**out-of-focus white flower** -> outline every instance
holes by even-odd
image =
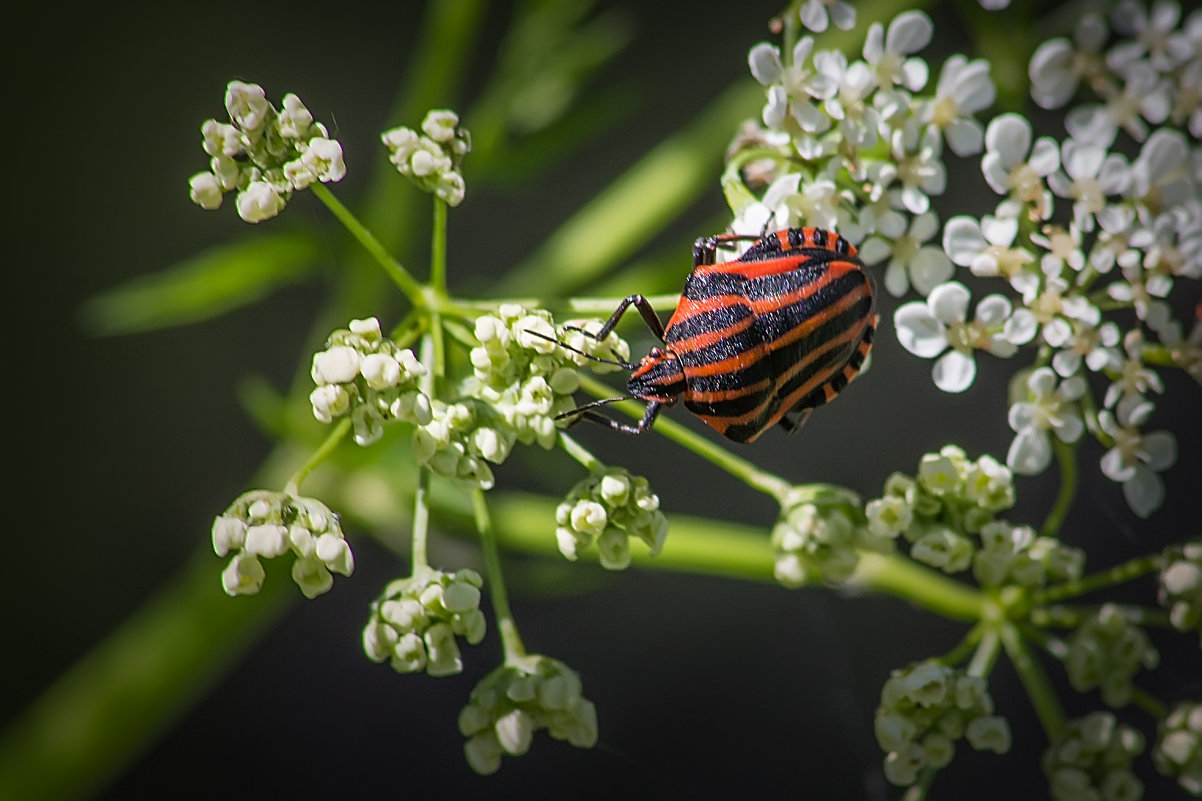
[[[1152,403],[1137,396],[1129,396],[1117,404],[1114,412],[1105,409],[1099,412],[1099,423],[1103,431],[1113,439],[1114,444],[1101,458],[1101,470],[1107,477],[1122,484],[1124,495],[1131,509],[1141,517],[1147,517],[1162,504],[1164,497],[1164,484],[1158,473],[1172,466],[1176,460],[1176,441],[1171,433],[1163,430],[1144,434],[1139,430],[1146,422],[1154,407]]]
[[[1037,475],[1045,470],[1053,457],[1049,433],[1054,432],[1057,438],[1066,443],[1076,442],[1084,431],[1084,424],[1075,403],[1086,391],[1086,384],[1082,376],[1074,376],[1062,381],[1051,368],[1043,367],[1032,372],[1026,381],[1030,399],[1012,404],[1009,414],[1009,424],[1016,434],[1007,454],[1007,464],[1016,474]]]

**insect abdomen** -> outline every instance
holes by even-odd
[[[688,387],[683,396],[685,406],[731,440],[750,443],[789,412],[809,410],[833,398],[855,376],[870,348],[876,319],[871,283],[854,254],[854,249],[839,236],[805,228],[766,235],[735,262],[698,266],[689,277],[681,301],[666,330],[666,346],[679,357]]]

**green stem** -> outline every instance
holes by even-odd
[[[938,658],[939,663],[949,666],[956,666],[977,652],[986,625],[982,622],[974,626],[951,651]]]
[[[445,297],[447,292],[446,270],[447,266],[447,204],[440,198],[434,195],[432,225],[430,286],[439,297]]]
[[[1103,571],[1047,588],[1033,590],[1031,596],[1031,606],[1040,606],[1068,598],[1077,597],[1096,590],[1130,581],[1140,576],[1160,569],[1163,561],[1159,553],[1136,558]]]
[[[564,431],[560,430],[559,435],[560,443],[566,453],[591,473],[596,473],[605,469],[606,465]]]
[[[327,458],[332,454],[350,429],[351,421],[349,417],[340,420],[334,427],[323,442],[310,457],[288,480],[284,488],[285,493],[294,496],[299,495],[299,487],[310,473]]]
[[[1005,623],[1000,628],[999,633],[1006,651],[1029,697],[1049,741],[1056,741],[1062,732],[1065,724],[1064,712],[1044,670],[1028,649],[1021,633],[1013,624]]]
[[[784,479],[763,470],[752,463],[729,452],[725,448],[671,420],[661,417],[656,421],[655,430],[668,438],[729,473],[755,489],[769,495],[783,505],[791,499],[792,485]],[[581,382],[584,389],[597,397],[608,397],[614,394],[606,385],[587,375],[581,375]],[[634,403],[616,404],[624,412],[637,419],[642,414]]]
[[[424,305],[424,294],[420,285],[400,263],[390,255],[384,247],[366,227],[322,184],[316,183],[309,188],[360,243],[384,270],[389,277],[415,306]]]
[[[429,568],[428,553],[428,539],[430,512],[429,498],[431,477],[431,472],[425,465],[421,465],[418,470],[414,501],[413,524],[411,551],[412,556],[411,575],[417,575]]]
[[[1064,442],[1053,436],[1053,449],[1060,467],[1060,486],[1058,496],[1041,529],[1041,535],[1049,537],[1056,537],[1075,498],[1078,484],[1076,457],[1076,445]]]
[[[979,620],[985,615],[987,599],[980,591],[918,564],[900,554],[882,554],[874,552],[861,552],[856,569],[848,583],[895,595],[951,619],[960,620]]]
[[[983,628],[983,634],[966,671],[968,675],[978,677],[987,677],[991,672],[1001,648],[1001,640],[998,627],[990,625]]]
[[[1168,713],[1168,709],[1166,705],[1157,698],[1141,688],[1136,687],[1132,687],[1132,702],[1137,706],[1149,714],[1153,718],[1158,721],[1163,719]]]
[[[515,664],[525,657],[526,653],[510,608],[501,565],[497,537],[489,512],[484,492],[478,488],[471,491],[475,524],[481,539],[490,597],[501,638],[506,664]]]

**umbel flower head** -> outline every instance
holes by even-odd
[[[346,174],[341,145],[329,137],[324,125],[316,121],[295,94],[285,94],[279,111],[267,100],[263,89],[256,84],[230,81],[224,101],[231,122],[223,123],[211,119],[202,124],[203,146],[210,159],[210,171],[195,174],[189,181],[191,200],[203,208],[211,210],[219,207],[226,192],[237,192],[235,204],[240,217],[247,222],[256,223],[274,217],[282,210],[294,191],[303,190],[315,182],[339,182]]]
[[[1196,797],[1202,795],[1202,702],[1185,701],[1175,706],[1160,724],[1157,743],[1152,755],[1157,768],[1163,775],[1176,777],[1181,787]]]
[[[941,769],[953,760],[955,740],[966,738],[974,749],[1006,753],[1010,747],[1010,730],[1005,719],[992,714],[994,706],[985,679],[932,661],[924,661],[893,672],[883,687],[874,726],[878,744],[887,753],[884,764],[886,778],[895,785],[906,786],[915,782],[921,769]]]
[[[597,719],[594,704],[582,696],[582,686],[578,675],[562,662],[546,656],[534,654],[511,659],[484,677],[472,691],[470,703],[459,714],[459,729],[467,739],[464,748],[468,764],[478,773],[486,775],[494,773],[500,768],[502,755],[519,756],[527,751],[537,730],[545,728],[551,736],[581,748],[591,748],[597,741]]]
[[[1165,564],[1160,575],[1159,603],[1168,609],[1170,622],[1175,629],[1182,632],[1193,631],[1202,637],[1202,541],[1195,541],[1170,550],[1165,556]]]
[[[313,356],[311,375],[317,387],[309,394],[314,416],[324,423],[349,415],[352,420],[356,444],[367,446],[382,437],[384,423],[393,419],[420,425],[430,422],[432,415],[430,399],[416,387],[418,379],[426,373],[426,368],[410,350],[400,348],[393,340],[382,336],[377,318],[352,320],[348,328],[334,331],[327,340],[325,348]]]
[[[390,152],[390,160],[401,174],[411,180],[424,191],[433,193],[450,206],[458,206],[465,197],[465,183],[459,168],[463,158],[471,148],[471,139],[467,130],[459,125],[458,115],[451,110],[436,109],[428,112],[421,126],[421,133],[404,126],[391,129],[381,134],[381,140]]]
[[[1142,796],[1143,785],[1131,769],[1131,761],[1144,750],[1144,738],[1137,729],[1118,723],[1114,715],[1108,712],[1094,712],[1082,718],[1068,722],[1060,736],[1049,747],[1043,757],[1043,768],[1049,780],[1051,797],[1056,801],[1078,801],[1082,799],[1137,799]]]
[[[431,676],[443,676],[461,673],[463,664],[455,637],[462,637],[474,645],[482,640],[486,631],[486,620],[479,606],[483,581],[479,574],[467,568],[451,573],[425,568],[412,576],[392,582],[371,606],[371,616],[363,631],[363,647],[369,658],[377,662],[388,660],[396,672],[409,673],[424,670]]]
[[[228,595],[255,594],[260,590],[266,574],[261,561],[293,554],[292,576],[306,597],[313,598],[328,591],[333,585],[332,573],[349,576],[354,568],[353,555],[343,535],[337,515],[319,501],[286,493],[256,490],[241,495],[222,515],[215,518],[211,533],[214,550],[219,557],[232,556],[221,576],[223,587]]]
[[[556,510],[557,536],[560,551],[568,559],[575,560],[581,552],[596,543],[601,565],[607,569],[618,570],[626,568],[631,560],[629,540],[632,536],[640,539],[649,547],[651,557],[659,554],[667,535],[668,519],[659,509],[659,497],[651,492],[647,478],[632,475],[623,468],[607,468],[604,472],[593,475],[577,484]]]
[[[586,361],[592,369],[607,369],[607,365],[591,361],[558,345],[559,340],[587,353],[625,362],[630,347],[613,333],[602,342],[565,328],[557,331],[549,312],[526,309],[516,304],[504,304],[493,314],[480,315],[473,330],[478,344],[468,354],[474,370],[460,385],[458,399],[432,402],[430,419],[414,431],[414,452],[418,459],[440,475],[454,478],[468,485],[488,489],[495,483],[490,465],[503,463],[516,443],[551,448],[557,440],[556,416],[575,407],[571,395],[580,385],[578,367]],[[593,320],[584,325],[601,325]]]

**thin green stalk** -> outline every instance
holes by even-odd
[[[331,455],[346,435],[352,425],[349,417],[340,420],[331,430],[326,438],[310,457],[288,480],[284,489],[285,493],[295,496],[299,494],[299,487],[310,473],[327,458]]]
[[[369,253],[397,286],[416,307],[424,304],[424,294],[420,285],[400,263],[390,255],[379,241],[323,184],[315,183],[310,188],[313,192]]]
[[[856,585],[891,594],[954,620],[979,620],[984,617],[987,598],[982,592],[900,555],[861,551],[859,562],[848,584]]]
[[[780,503],[785,504],[790,498],[791,484],[782,478],[761,469],[749,461],[734,455],[718,444],[664,417],[660,417],[656,423],[655,430],[734,476],[753,488],[771,496]],[[587,375],[581,375],[583,389],[598,397],[612,396],[612,391],[606,385]],[[635,418],[641,417],[641,412],[633,412],[633,404],[614,404]]]
[[[1086,576],[1074,581],[1070,581],[1043,589],[1032,590],[1031,605],[1036,606],[1044,605],[1069,598],[1077,597],[1096,590],[1130,581],[1140,576],[1160,569],[1162,562],[1160,554],[1153,554],[1133,559],[1100,572]]]
[[[604,469],[605,465],[590,452],[564,431],[559,431],[559,439],[564,451],[582,466],[591,473],[595,473]]]
[[[430,288],[441,298],[446,296],[447,290],[446,272],[447,268],[447,217],[448,208],[446,202],[435,195],[433,201],[431,252]]]
[[[1148,714],[1157,721],[1162,720],[1168,713],[1168,708],[1163,702],[1143,689],[1136,687],[1132,687],[1132,702]]]
[[[414,497],[414,508],[412,526],[411,551],[411,575],[417,575],[429,568],[428,553],[428,540],[430,513],[430,504],[429,500],[431,477],[431,471],[424,465],[419,466]]]
[[[980,622],[971,629],[951,651],[938,658],[939,663],[949,666],[956,666],[977,652],[985,627],[984,622]]]
[[[1013,624],[1005,623],[998,629],[1001,639],[1007,653],[1034,708],[1049,741],[1056,741],[1063,731],[1065,724],[1065,715],[1058,698],[1042,667],[1028,649],[1021,633]]]
[[[1076,444],[1064,442],[1053,436],[1053,450],[1060,467],[1060,488],[1055,502],[1041,528],[1041,535],[1049,537],[1056,537],[1075,498],[1078,485],[1076,458]]]
[[[978,677],[988,677],[992,670],[1000,651],[1001,643],[998,627],[993,625],[984,627],[981,639],[966,670],[968,675]]]
[[[471,491],[475,524],[481,540],[490,598],[501,639],[506,664],[515,664],[525,657],[526,653],[510,608],[501,565],[497,537],[489,512],[484,492],[478,488]]]

